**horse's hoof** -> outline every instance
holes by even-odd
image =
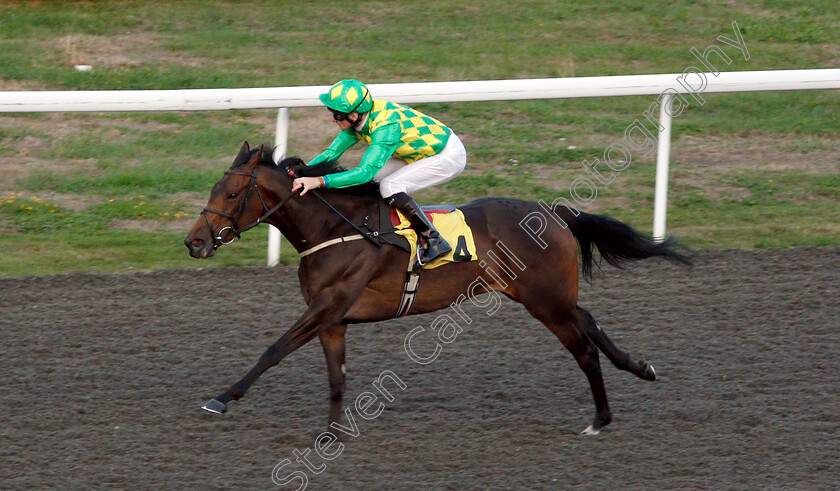
[[[654,381],[656,378],[656,373],[654,368],[652,365],[645,362],[642,362],[645,368],[644,372],[642,376],[643,379],[649,381]]]
[[[600,429],[596,429],[591,425],[581,432],[582,435],[596,435],[600,433]]]
[[[204,410],[212,413],[219,414],[224,414],[227,410],[227,406],[223,403],[215,399],[211,399],[201,407]]]

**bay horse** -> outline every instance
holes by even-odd
[[[263,145],[252,150],[246,141],[227,172],[213,187],[207,205],[184,241],[193,258],[210,258],[222,244],[229,243],[246,230],[263,222],[276,226],[301,255],[298,276],[307,309],[278,340],[267,349],[248,373],[231,387],[201,407],[209,412],[224,413],[231,400],[239,400],[265,371],[317,336],[326,356],[330,389],[329,426],[339,424],[345,385],[345,334],[348,325],[394,319],[402,298],[409,259],[407,251],[390,245],[376,246],[367,240],[343,240],[360,231],[360,225],[377,212],[381,198],[376,192],[324,189],[302,196],[291,192],[292,180],[310,170],[296,156],[275,164],[270,147]],[[543,323],[571,353],[588,380],[595,403],[596,415],[584,434],[596,434],[612,421],[599,361],[599,350],[618,368],[650,382],[657,378],[652,364],[635,360],[614,344],[588,311],[577,305],[579,281],[578,247],[579,243],[583,276],[588,280],[599,263],[593,253],[596,248],[604,261],[619,268],[628,261],[657,257],[690,265],[689,258],[677,251],[672,239],[657,243],[623,223],[607,216],[588,214],[567,206],[548,207],[543,203],[501,198],[484,198],[459,206],[471,228],[478,258],[493,258],[499,271],[486,267],[490,260],[459,262],[423,271],[411,314],[429,313],[449,307],[482,276],[486,292],[499,292],[522,304],[531,315]],[[521,225],[526,217],[553,212],[537,239]]]

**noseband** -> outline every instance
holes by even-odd
[[[236,239],[240,237],[242,233],[257,226],[287,203],[297,193],[292,193],[272,208],[268,207],[260,192],[257,182],[256,169],[250,173],[226,171],[224,175],[234,175],[247,176],[251,178],[247,191],[238,206],[237,215],[241,215],[247,205],[248,199],[253,191],[255,190],[265,213],[253,222],[245,226],[240,228],[238,224],[238,217],[225,212],[205,207],[201,213],[204,217],[212,236],[214,249],[232,242]],[[213,213],[229,219],[233,222],[233,226],[226,226],[222,228],[216,233],[213,232],[213,227],[210,221],[208,213]],[[228,241],[223,241],[222,236],[227,229],[231,232],[232,238]]]

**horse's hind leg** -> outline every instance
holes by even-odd
[[[618,348],[596,322],[592,315],[586,310],[578,306],[577,308],[578,324],[592,341],[607,357],[618,369],[627,371],[644,380],[653,381],[657,377],[653,366],[644,361],[634,361],[628,353]]]
[[[345,360],[345,341],[346,325],[341,324],[331,328],[325,329],[319,332],[319,338],[326,357],[329,378],[330,390],[330,403],[328,425],[328,432],[333,424],[340,424],[341,409],[342,401],[345,391],[345,379],[346,375]]]
[[[571,352],[581,369],[585,374],[589,382],[596,408],[596,415],[591,425],[581,433],[591,435],[599,434],[600,430],[611,422],[611,413],[608,402],[604,383],[600,366],[598,349],[577,324],[577,317],[573,314],[567,318],[560,320],[554,318],[550,320],[540,319],[548,328],[551,332],[555,334],[567,350]]]

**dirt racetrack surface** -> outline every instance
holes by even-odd
[[[393,371],[407,387],[389,386],[394,399],[376,419],[364,420],[352,408],[359,435],[343,437],[343,452],[328,462],[314,454],[314,439],[326,426],[328,387],[324,357],[316,339],[272,369],[223,416],[206,413],[199,406],[240,378],[304,309],[294,268],[211,269],[212,260],[197,264],[208,268],[125,275],[67,275],[0,280],[0,343],[3,360],[0,413],[0,487],[82,489],[106,487],[170,489],[232,487],[276,490],[271,471],[287,458],[274,477],[290,481],[283,489],[297,489],[306,475],[309,489],[837,489],[840,473],[840,248],[803,249],[699,252],[692,270],[657,261],[638,262],[623,271],[607,267],[596,281],[582,288],[581,305],[588,308],[618,346],[655,364],[659,378],[651,384],[614,368],[602,355],[601,360],[614,419],[599,436],[579,436],[595,414],[585,377],[554,336],[511,300],[492,316],[476,306],[466,310],[474,321],[427,366],[410,361],[403,348],[406,334],[417,325],[428,327],[435,314],[348,328],[346,408],[385,370]],[[312,471],[296,461],[294,452],[307,451]],[[434,346],[418,336],[417,350]]]

